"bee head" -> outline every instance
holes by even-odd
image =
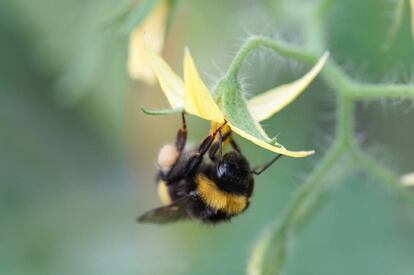
[[[220,188],[225,191],[232,193],[243,194],[248,190],[251,173],[249,164],[245,157],[238,153],[233,151],[224,155],[222,160],[217,162],[216,167],[216,171],[217,183]]]

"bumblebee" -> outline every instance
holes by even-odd
[[[162,147],[158,156],[158,165],[157,182],[158,194],[164,206],[149,211],[138,218],[138,222],[161,223],[167,223],[182,220],[195,219],[205,223],[213,224],[228,221],[233,217],[244,212],[249,206],[249,200],[254,190],[254,175],[259,175],[283,155],[278,155],[268,163],[251,170],[249,163],[242,154],[238,146],[231,136],[231,129],[225,122],[221,125],[213,124],[209,135],[202,141],[198,147],[193,148],[186,146],[187,132],[185,114],[182,112],[182,125],[176,136],[175,144],[168,144]],[[223,155],[223,145],[231,144],[232,150]],[[204,158],[207,153],[210,161]]]

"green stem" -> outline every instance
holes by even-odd
[[[287,244],[289,236],[304,210],[311,196],[317,193],[323,183],[323,178],[331,167],[340,157],[344,151],[344,147],[340,144],[336,144],[328,152],[318,166],[312,173],[295,196],[280,222],[273,225],[269,232],[267,232],[258,243],[251,256],[248,265],[248,275],[271,274],[278,274],[284,265],[286,254]]]
[[[338,115],[337,122],[338,120],[337,131],[337,139],[341,145],[345,148],[353,148],[352,140],[353,142],[354,120],[354,102],[344,95],[337,96]]]
[[[352,141],[354,108],[352,100],[343,95],[338,97],[338,110],[336,142],[326,154],[315,170],[312,172],[307,181],[297,193],[281,220],[280,223],[276,223],[262,238],[258,243],[258,246],[254,249],[248,265],[248,271],[250,275],[263,274],[277,274],[283,268],[287,253],[286,252],[289,235],[292,233],[296,224],[300,219],[303,213],[306,213],[306,208],[309,207],[312,196],[318,193],[323,183],[323,178],[348,148],[352,148]]]
[[[320,0],[319,4],[316,7],[310,18],[309,23],[305,25],[305,31],[308,48],[318,52],[323,51],[325,47],[325,35],[323,26],[324,20],[325,22],[327,12],[329,11],[332,5],[333,0]]]
[[[326,84],[332,88],[335,92],[353,99],[397,98],[406,97],[414,97],[414,85],[398,85],[380,84],[358,83],[354,81],[332,60],[329,59],[321,73],[321,76]],[[308,64],[313,65],[318,59],[318,55],[308,52],[304,49],[299,48],[274,41],[268,38],[257,36],[251,36],[239,50],[229,68],[226,78],[232,79],[237,79],[240,70],[245,61],[254,49],[261,48],[265,48],[271,50],[284,57]]]
[[[335,62],[330,60],[325,66],[321,74],[324,81],[338,95],[337,104],[338,108],[337,127],[335,143],[298,191],[280,221],[276,223],[264,234],[255,247],[249,260],[248,275],[271,274],[278,274],[283,267],[286,260],[288,239],[301,217],[301,214],[305,212],[313,195],[318,193],[323,183],[324,176],[345,152],[349,151],[354,159],[367,171],[400,192],[409,201],[414,204],[414,197],[400,183],[397,177],[387,168],[378,163],[362,152],[353,142],[355,101],[359,99],[384,98],[414,97],[414,86],[406,85],[381,85],[357,83],[348,76]],[[272,50],[284,57],[296,60],[311,65],[317,61],[318,55],[261,37],[251,37],[243,46],[237,54],[228,72],[228,77],[237,78],[242,65],[253,49],[261,47]],[[323,50],[324,39],[322,29],[323,16],[332,4],[332,0],[321,0],[320,6],[316,11],[310,26],[306,26],[308,46],[318,52]]]
[[[321,76],[323,80],[333,91],[343,95],[347,94],[352,82],[348,75],[345,74],[338,64],[337,64],[331,59],[332,60],[328,60],[323,69],[321,73]]]
[[[296,219],[303,210],[303,206],[310,195],[314,193],[322,183],[322,179],[324,175],[331,167],[334,162],[343,154],[344,148],[340,143],[328,151],[318,166],[311,174],[306,182],[302,187],[297,193],[290,206],[283,217],[281,224],[281,228],[288,229],[290,230],[294,226]]]
[[[344,95],[355,100],[360,99],[391,98],[414,97],[414,85],[396,85],[382,84],[382,85],[363,83],[358,83],[354,81],[333,61],[329,60],[322,71],[321,76],[326,84],[341,95]],[[262,47],[271,50],[284,57],[311,65],[318,61],[318,55],[310,53],[303,49],[281,43],[276,42],[270,39],[258,36],[253,36],[247,40],[237,53],[227,73],[227,78],[233,78],[237,77],[243,64],[253,50]]]
[[[338,93],[354,99],[396,98],[405,97],[414,97],[414,85],[390,85],[388,84],[380,85],[364,83],[355,83],[334,61],[329,60],[322,71],[321,76],[325,83]],[[263,48],[271,50],[284,57],[311,65],[318,61],[318,55],[310,53],[305,50],[277,42],[267,38],[258,36],[253,36],[246,41],[233,60],[227,73],[227,77],[237,78],[242,65],[254,49]]]
[[[352,147],[353,134],[354,123],[353,125],[354,111],[354,104],[350,99],[343,95],[338,97],[338,101],[337,105],[338,110],[337,127],[336,138],[337,142],[328,152],[318,166],[312,173],[308,179],[308,183],[304,185],[304,188],[299,191],[297,196],[284,218],[282,223],[289,227],[294,223],[295,214],[300,207],[307,196],[321,184],[321,178],[323,175],[340,156],[347,149]]]
[[[410,97],[414,97],[414,85],[382,84],[370,84],[356,83],[352,83],[348,89],[348,95],[354,99],[366,99],[389,98],[395,98]]]
[[[261,47],[269,49],[275,52],[284,57],[310,64],[317,62],[317,58],[315,55],[307,53],[305,50],[296,48],[291,46],[276,42],[270,39],[263,37],[257,36],[253,36],[248,39],[240,49],[233,60],[227,73],[227,78],[237,77],[241,68],[241,67],[247,58],[254,49]]]
[[[354,114],[354,105],[351,99],[342,93],[338,98],[338,113],[336,139],[337,141],[327,153],[314,171],[312,172],[307,181],[297,193],[281,220],[280,223],[276,223],[262,238],[253,252],[248,265],[248,275],[265,274],[278,274],[283,267],[286,259],[287,251],[287,244],[289,236],[293,231],[295,226],[303,214],[309,206],[313,196],[318,193],[323,183],[323,178],[348,148],[352,147],[353,130],[354,126],[353,122]]]
[[[310,53],[303,49],[290,45],[288,45],[274,41],[268,38],[258,36],[254,36],[249,38],[240,49],[233,60],[228,70],[226,78],[237,78],[241,68],[245,61],[254,49],[263,48],[270,50],[284,57],[310,65],[314,65],[318,61],[319,55]],[[349,78],[334,61],[329,60],[322,71],[321,75],[325,82],[334,90],[344,94],[348,91],[352,81]]]

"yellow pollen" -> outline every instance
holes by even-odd
[[[158,185],[158,195],[161,201],[164,205],[168,205],[172,203],[172,200],[169,194],[169,191],[165,181],[161,180]]]

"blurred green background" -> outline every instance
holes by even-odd
[[[315,81],[304,95],[264,125],[269,133],[279,134],[279,140],[291,149],[317,149],[317,155],[306,159],[284,159],[258,178],[250,209],[230,223],[213,227],[192,223],[158,226],[137,224],[134,219],[146,210],[160,205],[154,186],[155,162],[159,147],[173,140],[180,123],[178,116],[150,117],[139,111],[141,105],[154,108],[167,106],[158,86],[151,87],[129,80],[126,72],[127,38],[107,22],[130,1],[90,0],[2,0],[0,4],[0,274],[243,274],[250,250],[265,228],[277,218],[331,143],[335,120],[335,95],[319,80]],[[285,274],[401,274],[414,274],[414,209],[407,206],[398,195],[384,184],[344,163],[331,172],[322,206],[297,233],[291,248],[285,270]],[[163,54],[178,73],[182,70],[183,46],[189,46],[204,79],[212,87],[226,69],[234,53],[249,34],[261,34],[299,44],[307,40],[302,29],[309,19],[309,12],[318,1],[295,0],[265,1],[239,0],[221,1],[181,0]],[[400,26],[388,51],[381,50],[392,22],[396,0],[336,0],[329,11],[324,32],[331,55],[353,78],[374,82],[406,83],[413,80],[414,46],[410,31],[408,2]],[[414,171],[414,118],[413,101],[361,101],[356,116],[357,138],[369,152],[399,173]],[[253,55],[243,69],[244,83],[248,93],[252,95],[299,77],[309,68],[263,51]],[[266,161],[272,154],[238,139],[252,165]],[[207,123],[191,117],[189,127],[191,141],[200,141],[208,131]]]

